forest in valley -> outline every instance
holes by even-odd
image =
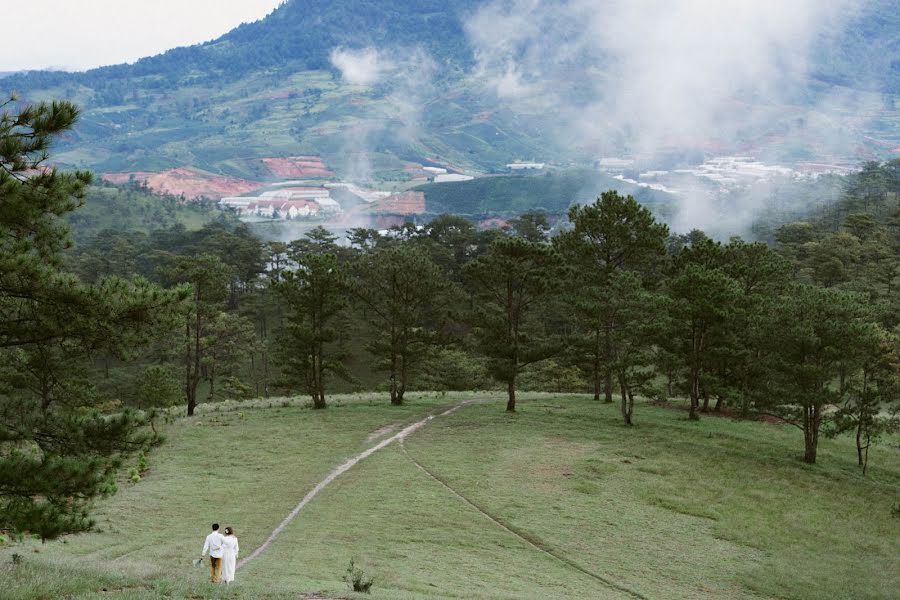
[[[635,199],[610,190],[591,203],[569,206],[567,225],[552,236],[546,214],[524,212],[502,229],[481,230],[463,217],[445,214],[420,227],[410,223],[385,230],[351,228],[343,239],[321,227],[292,242],[264,242],[234,218],[210,206],[150,195],[139,188],[92,187],[91,174],[46,168],[49,143],[73,125],[79,111],[66,101],[5,112],[0,120],[0,391],[0,529],[50,537],[91,528],[90,500],[115,491],[115,476],[124,459],[164,442],[156,426],[174,411],[193,414],[198,404],[261,397],[306,395],[313,408],[326,410],[330,393],[378,390],[390,404],[400,405],[412,390],[504,390],[507,411],[515,411],[518,390],[592,393],[597,402],[618,404],[624,426],[640,426],[636,396],[660,403],[687,397],[690,420],[714,411],[742,419],[773,418],[797,427],[797,454],[815,464],[820,437],[844,434],[854,436],[861,470],[867,467],[868,448],[898,427],[900,380],[900,160],[868,164],[841,180],[840,198],[804,220],[765,228],[772,241],[713,240],[702,231],[673,232]]]

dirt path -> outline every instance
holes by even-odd
[[[588,570],[577,563],[548,547],[538,539],[533,538],[526,533],[519,531],[491,514],[464,495],[453,488],[449,484],[425,467],[409,454],[401,437],[400,444],[403,452],[411,462],[429,477],[457,498],[479,513],[494,524],[512,535],[530,547],[559,561],[608,587],[640,600],[648,600],[645,596],[611,580]]]
[[[396,441],[401,441],[406,437],[422,427],[429,421],[435,418],[448,415],[475,402],[475,400],[461,402],[436,415],[430,415],[425,418],[406,427],[397,433],[359,454],[349,459],[331,472],[309,492],[302,499],[296,507],[288,514],[263,543],[250,554],[237,563],[236,568],[239,569],[246,565],[263,553],[276,538],[310,501],[339,476],[367,457]]]

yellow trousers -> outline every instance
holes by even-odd
[[[210,556],[211,580],[212,583],[219,583],[221,578],[222,558],[218,558]]]

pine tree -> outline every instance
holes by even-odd
[[[664,254],[668,230],[666,226],[656,222],[652,214],[631,196],[624,197],[611,189],[590,205],[571,207],[569,217],[575,228],[560,235],[553,241],[573,272],[568,289],[578,326],[583,335],[576,342],[576,351],[584,358],[578,362],[590,376],[594,386],[594,398],[599,400],[602,386],[607,402],[612,402],[614,370],[612,366],[615,339],[624,336],[634,323],[617,320],[612,304],[617,300],[610,295],[612,279],[618,274],[625,272],[636,272],[648,280],[657,262]]]
[[[357,276],[353,290],[368,315],[374,336],[368,347],[371,354],[379,359],[379,365],[389,371],[391,405],[402,405],[405,391],[412,380],[415,369],[427,358],[437,344],[437,332],[443,319],[442,308],[447,305],[450,285],[443,272],[424,252],[407,242],[365,254],[357,263]]]
[[[170,331],[175,307],[184,295],[179,291],[166,293],[144,281],[102,278],[89,285],[63,269],[64,252],[70,245],[67,228],[61,218],[78,207],[92,176],[85,172],[63,173],[45,165],[52,140],[72,127],[78,117],[77,107],[65,101],[19,107],[14,98],[0,106],[0,365],[0,524],[0,529],[35,533],[45,539],[91,527],[90,500],[115,491],[114,473],[124,457],[147,446],[152,440],[145,430],[146,419],[127,410],[103,415],[97,407],[102,399],[85,373],[92,353],[106,353],[126,360],[133,350],[157,335]]]
[[[495,378],[506,384],[508,394],[507,411],[514,412],[516,405],[516,378],[526,366],[548,358],[558,352],[559,348],[535,317],[541,302],[554,290],[558,283],[559,257],[550,245],[528,241],[519,237],[504,237],[495,241],[487,254],[468,263],[465,268],[465,276],[474,294],[475,305],[471,316],[481,352],[488,357],[489,369]]]
[[[297,269],[282,274],[282,280],[271,285],[283,299],[288,313],[286,325],[279,340],[279,353],[282,360],[282,384],[289,387],[298,385],[311,397],[314,409],[326,408],[326,376],[333,374],[349,380],[350,375],[344,364],[347,354],[340,346],[337,324],[349,305],[349,278],[347,264],[338,258],[339,249],[334,243],[335,238],[322,228],[316,228],[307,234],[305,239],[292,242],[289,254]]]

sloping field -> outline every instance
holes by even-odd
[[[151,469],[137,486],[123,482],[119,494],[102,504],[97,532],[46,544],[33,541],[0,550],[3,598],[302,598],[314,592],[328,598],[352,597],[342,579],[350,558],[375,578],[372,599],[467,598],[645,598],[649,599],[726,598],[874,599],[895,597],[899,588],[900,522],[890,515],[900,496],[900,450],[886,445],[873,450],[869,477],[858,474],[850,440],[823,440],[817,467],[799,461],[802,442],[794,428],[711,417],[690,423],[681,412],[640,404],[634,429],[620,426],[616,408],[582,396],[526,394],[518,414],[506,415],[499,394],[414,395],[407,406],[397,408],[374,396],[341,396],[326,411],[312,411],[293,401],[207,407],[197,416],[168,426],[168,443],[150,456]],[[246,558],[331,470],[430,414],[435,415],[465,400],[477,400],[449,414],[435,417],[349,468],[309,501],[264,552],[238,571],[236,584],[227,588],[205,583],[206,569],[191,567],[212,520],[235,527]],[[24,558],[15,566],[10,557],[15,551]]]
[[[264,184],[228,176],[215,175],[191,168],[176,168],[157,173],[146,172],[120,173],[109,173],[102,176],[103,180],[116,184],[126,184],[133,178],[137,181],[145,183],[151,190],[161,193],[170,194],[178,196],[182,195],[189,200],[201,197],[210,198],[216,200],[226,196],[234,196],[253,191],[264,186]]]

